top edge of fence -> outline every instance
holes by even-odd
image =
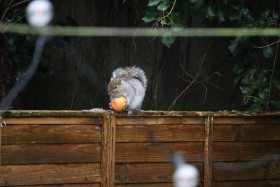
[[[134,115],[130,116],[133,117],[177,117],[175,116],[182,117],[203,117],[207,116],[226,117],[244,117],[263,116],[280,117],[280,111],[262,112],[237,111],[143,111],[143,110],[132,114]],[[123,117],[127,117],[127,112],[119,112],[119,113],[108,110],[101,111],[81,110],[8,110],[1,115],[4,117],[95,117],[110,116]]]

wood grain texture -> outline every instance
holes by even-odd
[[[10,125],[6,127],[8,128],[3,129],[2,136],[2,145],[21,144],[55,144],[62,143],[66,144],[81,143],[94,143],[101,142],[101,125]]]
[[[233,181],[238,180],[242,181],[247,180],[263,180],[278,179],[279,181],[280,175],[280,161],[278,160],[276,161],[262,161],[240,162],[213,162],[213,181]]]
[[[232,125],[227,124],[223,125],[214,125],[213,140],[216,141],[279,141],[280,139],[280,124],[278,125],[269,125],[271,124],[263,125]]]
[[[41,144],[43,145],[2,145],[2,164],[5,165],[26,164],[24,165],[33,164],[38,164],[59,163],[86,163],[101,162],[101,148],[100,144],[67,144],[47,145]]]
[[[188,161],[203,161],[204,159],[203,146],[203,142],[187,142],[185,143],[161,143],[160,146],[158,144],[146,143],[116,143],[116,163],[140,163],[147,162],[145,163],[155,162],[153,163],[160,162],[170,162],[171,160],[170,150],[177,151],[183,154]]]
[[[218,187],[279,187],[280,185],[280,180],[249,180],[247,181],[237,181],[219,182],[213,182],[213,186]]]
[[[75,187],[79,186],[80,187],[101,187],[101,184],[99,183],[92,183],[90,184],[61,184],[45,185],[32,185],[32,187]],[[26,186],[27,185],[20,185],[20,186],[21,187],[30,187],[30,185]],[[10,186],[11,187],[19,187],[19,186]]]
[[[172,183],[145,183],[143,184],[118,184],[114,186],[116,187],[174,187],[174,184]],[[196,187],[203,187],[203,184],[201,183]]]
[[[116,142],[153,142],[157,141],[164,142],[189,141],[204,141],[204,125],[148,125],[142,124],[144,125],[117,125],[116,136]]]
[[[130,118],[124,117],[118,117],[116,120],[116,124],[119,125],[150,125],[155,124],[159,125],[168,124],[204,124],[204,117],[168,117],[168,116],[166,117],[128,117]]]
[[[49,165],[39,165],[17,166],[0,166],[0,186],[34,185],[53,184],[67,184],[76,183],[80,184],[85,183],[96,183],[101,181],[100,172],[100,164],[95,163],[91,164],[78,164],[56,165],[53,164]]]
[[[57,125],[62,124],[72,124],[76,125],[83,124],[94,124],[98,125],[102,124],[102,116],[98,117],[51,117],[45,116],[47,117],[19,117],[5,118],[5,120],[9,125],[14,124],[29,124],[27,125],[36,124],[53,124]]]
[[[213,160],[218,161],[241,161],[260,160],[274,160],[277,156],[279,160],[280,158],[280,143],[275,141],[276,142],[214,142],[213,145]]]
[[[244,125],[248,124],[261,125],[269,125],[267,124],[275,125],[279,125],[280,123],[280,119],[279,114],[274,115],[276,116],[243,116],[229,117],[223,116],[225,117],[215,117],[213,121],[215,126],[215,124],[237,124]]]
[[[205,117],[205,133],[204,152],[204,187],[210,187],[212,184],[212,154],[213,136],[213,117],[211,116],[207,116],[209,117]]]
[[[102,187],[109,187],[114,186],[114,182],[115,158],[115,133],[116,128],[115,121],[115,117],[105,116],[104,117],[104,122],[102,128],[103,128],[102,133],[103,140],[102,141],[102,161],[101,165],[102,175]]]
[[[116,184],[127,183],[164,183],[168,182],[168,183],[172,182],[172,177],[174,170],[171,163],[152,163],[148,164],[144,163],[146,164],[116,164],[115,175],[115,182]],[[204,173],[203,172],[202,168],[203,168],[201,163],[192,163],[197,167],[198,167],[200,174]],[[203,175],[201,175],[200,178],[203,182]]]

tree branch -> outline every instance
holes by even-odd
[[[0,22],[4,22],[3,21],[6,15],[11,8],[12,4],[13,4],[14,0],[11,0],[9,5],[8,6],[5,10],[3,14],[2,15],[1,20],[0,18]]]

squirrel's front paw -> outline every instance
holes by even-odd
[[[127,116],[130,117],[132,114],[132,110],[128,110]]]
[[[109,107],[112,111],[113,109],[111,105],[111,102],[109,103]]]

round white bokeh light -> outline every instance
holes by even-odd
[[[50,1],[46,0],[35,0],[30,3],[29,4],[26,10],[27,20],[30,25],[36,27],[43,27],[47,25],[52,20],[53,16],[53,7]]]
[[[173,176],[173,181],[176,187],[195,187],[198,185],[199,179],[199,173],[196,167],[193,166],[188,164],[182,164],[182,165],[178,167]]]

